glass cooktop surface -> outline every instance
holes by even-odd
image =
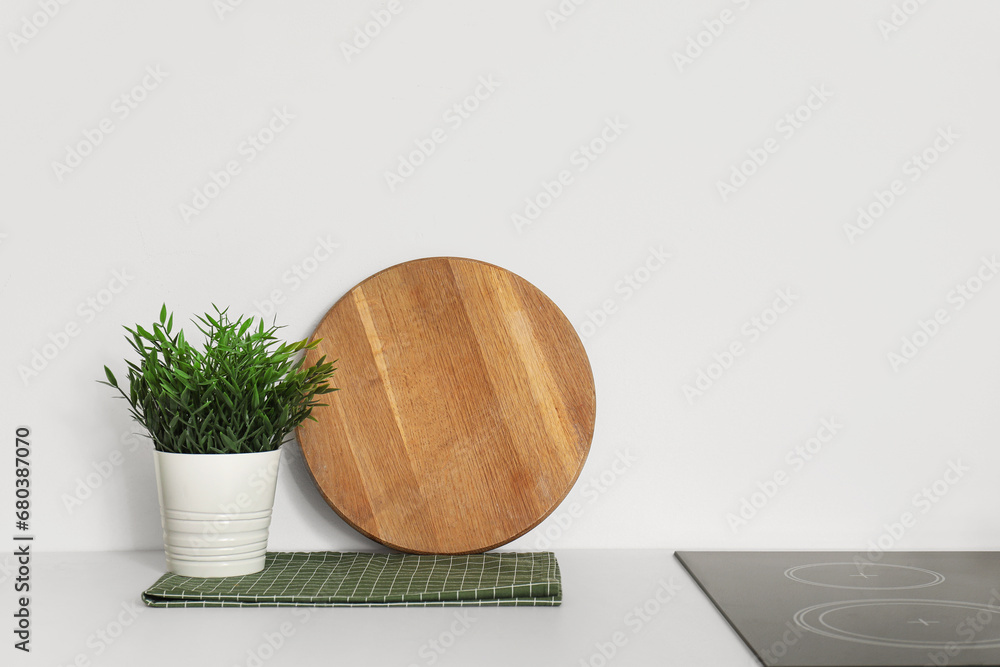
[[[1000,552],[884,552],[880,553],[771,551],[767,552],[681,551],[675,555],[763,665],[790,667],[885,667],[1000,665]]]

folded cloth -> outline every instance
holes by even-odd
[[[167,573],[142,594],[142,600],[150,607],[250,607],[295,606],[338,607],[345,606],[558,606],[561,602],[561,575],[555,555],[550,552],[522,553],[507,552],[454,556],[440,555],[390,554],[333,552],[267,552],[264,570],[249,575],[211,578],[193,578]]]

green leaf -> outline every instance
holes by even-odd
[[[151,331],[139,326],[123,328],[131,335],[125,339],[139,358],[135,361],[126,359],[128,390],[122,388],[108,366],[104,366],[108,383],[128,401],[131,417],[145,427],[158,450],[194,453],[231,453],[270,450],[280,446],[291,431],[306,419],[314,420],[312,409],[322,405],[316,397],[337,390],[328,385],[336,369],[324,356],[307,366],[305,351],[316,348],[318,341],[281,342],[275,335],[280,326],[266,326],[262,318],[230,318],[228,311],[213,304],[214,313],[195,316],[191,321],[206,338],[201,350],[188,344],[183,327],[171,336],[173,316],[163,304]]]

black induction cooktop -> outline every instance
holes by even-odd
[[[683,551],[675,555],[763,665],[789,667],[894,667],[1000,665],[1000,552],[800,552],[778,551],[763,552]]]

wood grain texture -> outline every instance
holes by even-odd
[[[356,530],[384,544],[406,552],[455,554],[483,552],[509,542],[541,522],[566,496],[582,469],[594,432],[596,401],[592,372],[583,345],[567,318],[539,289],[507,270],[476,260],[441,257],[410,261],[379,272],[353,288],[330,309],[313,335],[324,340],[306,358],[309,364],[321,355],[337,360],[336,383],[340,390],[324,397],[329,405],[313,410],[317,422],[308,421],[296,430],[309,469],[327,503]]]

